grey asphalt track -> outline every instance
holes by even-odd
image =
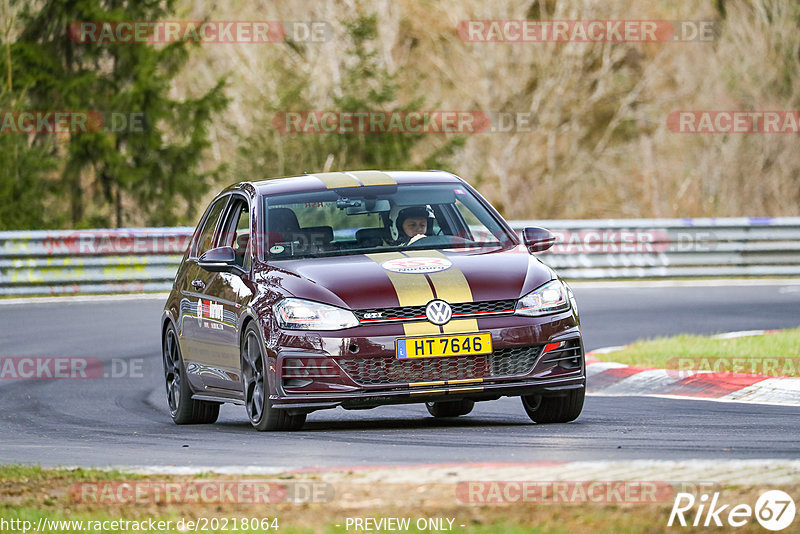
[[[0,463],[99,466],[257,466],[276,469],[308,467],[449,462],[503,462],[648,459],[775,458],[796,459],[800,454],[796,431],[800,408],[641,397],[588,397],[584,411],[578,421],[563,425],[536,425],[530,422],[517,398],[477,404],[472,415],[450,421],[433,420],[422,405],[383,407],[366,411],[327,410],[310,414],[304,431],[292,433],[258,433],[250,428],[243,407],[225,405],[216,425],[177,427],[169,419],[162,382],[158,322],[162,301],[144,300],[0,304],[0,357],[72,356],[93,357],[103,361],[106,371],[116,370],[126,377],[85,380],[0,380]],[[627,343],[639,338],[685,332],[705,334],[731,330],[785,328],[800,325],[800,285],[696,287],[578,287],[574,288],[581,311],[587,349]]]

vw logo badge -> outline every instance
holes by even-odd
[[[433,300],[426,305],[426,317],[432,324],[441,325],[446,324],[452,317],[452,310],[449,304],[442,300]]]

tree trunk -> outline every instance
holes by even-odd
[[[75,227],[83,218],[84,211],[83,206],[83,193],[80,181],[81,179],[80,172],[70,169],[66,170],[70,201],[72,226]]]
[[[121,190],[121,186],[117,183],[116,194],[115,204],[116,216],[116,228],[122,228],[122,213]]]

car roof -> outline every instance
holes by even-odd
[[[269,195],[299,192],[323,191],[329,189],[342,189],[351,187],[406,184],[443,183],[463,183],[462,179],[451,173],[444,171],[433,170],[423,171],[392,171],[361,170],[353,171],[318,173],[259,181],[243,182],[232,186],[227,189],[248,189],[252,187],[257,195]]]

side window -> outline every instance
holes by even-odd
[[[470,226],[483,226],[482,222],[478,218],[468,207],[461,202],[457,200],[455,205],[467,224]]]
[[[250,270],[250,256],[249,252],[250,232],[250,213],[247,201],[243,199],[236,199],[228,213],[225,225],[225,231],[220,242],[220,246],[230,246],[235,250],[237,264],[245,270]]]
[[[219,220],[223,209],[227,203],[228,197],[226,196],[213,203],[207,211],[207,214],[196,234],[195,239],[192,245],[190,256],[197,257],[214,247],[214,238],[217,232]]]
[[[463,231],[467,234],[460,236],[468,239],[488,243],[497,241],[498,237],[490,231],[484,223],[469,206],[457,199],[455,203],[455,206],[463,221],[468,226]],[[488,213],[484,214],[488,217]],[[459,221],[459,226],[462,224]]]

